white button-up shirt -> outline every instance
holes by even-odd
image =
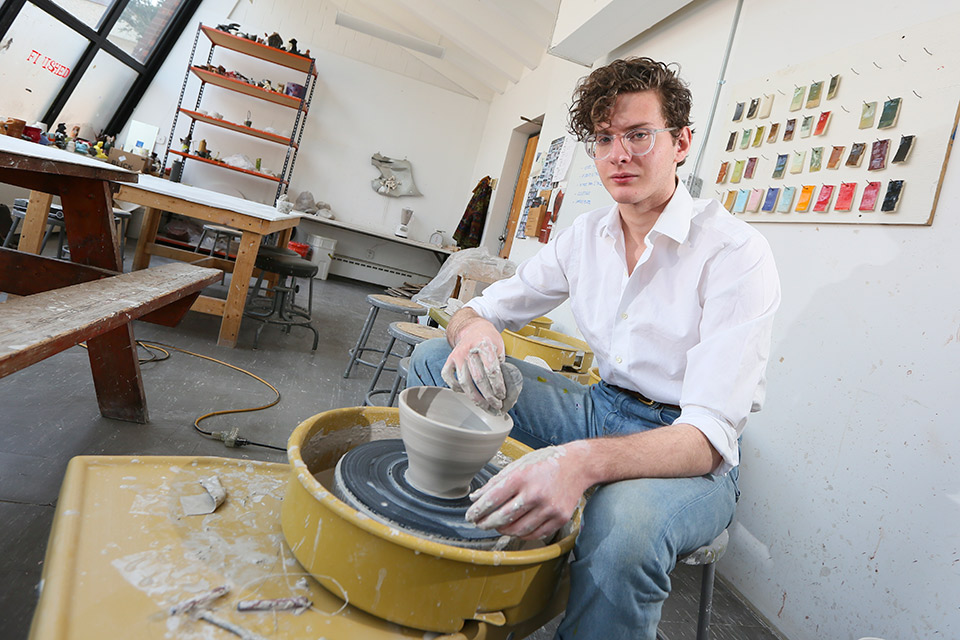
[[[467,304],[499,329],[517,329],[569,298],[576,324],[595,355],[601,377],[610,384],[639,392],[650,399],[682,407],[677,423],[691,424],[703,433],[724,459],[713,473],[724,474],[739,464],[738,440],[750,412],[760,410],[765,394],[765,372],[770,346],[773,317],[780,300],[779,280],[770,247],[763,236],[744,221],[734,218],[715,200],[693,199],[681,183],[646,237],[646,249],[628,276],[624,237],[617,205],[582,214],[536,255],[522,263],[513,277],[493,284]]]

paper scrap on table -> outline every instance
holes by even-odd
[[[189,516],[196,515],[204,515],[212,513],[224,502],[226,496],[226,492],[217,476],[212,476],[200,480],[199,483],[205,489],[206,493],[192,496],[185,496],[180,498],[181,504],[185,515]]]

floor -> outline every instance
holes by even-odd
[[[274,397],[260,382],[217,364],[175,351],[168,360],[141,365],[151,422],[143,426],[101,418],[98,410],[85,350],[77,346],[0,381],[0,520],[4,523],[0,533],[0,638],[24,638],[28,633],[43,565],[44,552],[64,471],[71,457],[83,454],[147,455],[152,454],[226,456],[285,462],[285,453],[253,446],[237,449],[204,438],[191,428],[195,417],[211,410],[263,405]],[[342,377],[347,351],[355,340],[367,311],[365,296],[382,288],[333,276],[327,281],[316,281],[314,322],[321,335],[319,350],[311,354],[311,333],[296,327],[289,336],[272,326],[264,329],[258,350],[251,349],[256,322],[244,321],[236,350],[216,347],[219,318],[190,312],[176,329],[136,322],[137,339],[158,341],[223,360],[265,378],[282,392],[282,402],[268,410],[213,418],[203,424],[213,431],[238,427],[243,438],[283,448],[292,429],[305,418],[328,409],[360,405],[372,370],[363,368],[348,379]],[[775,640],[779,638],[719,579],[716,586],[712,636],[715,640]],[[695,638],[700,569],[681,567],[674,574],[674,592],[665,606],[661,635],[667,640]],[[532,636],[542,640],[551,637],[556,622]]]

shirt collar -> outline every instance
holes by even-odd
[[[675,192],[651,229],[650,234],[664,235],[672,239],[680,245],[688,238],[692,217],[694,212],[693,199],[683,183],[678,180]],[[599,229],[601,236],[611,237],[615,240],[622,237],[622,233],[618,205],[614,204],[606,215],[602,218]]]

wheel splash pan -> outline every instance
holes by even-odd
[[[372,427],[384,421],[388,428],[399,428],[399,412],[396,408],[360,407],[328,411],[309,418],[297,427],[287,442],[291,474],[281,512],[281,525],[284,537],[301,565],[333,594],[344,598],[352,605],[388,621],[429,631],[451,633],[461,630],[466,620],[478,620],[497,625],[521,623],[540,612],[552,597],[579,528],[579,512],[569,532],[553,544],[520,551],[487,551],[462,548],[418,537],[372,519],[339,500],[313,476],[317,473],[332,470],[341,456],[356,445],[380,437],[398,437],[396,430],[379,436]],[[531,450],[508,437],[500,452],[513,460]]]

